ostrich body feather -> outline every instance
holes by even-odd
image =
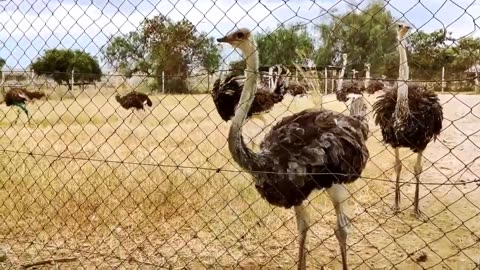
[[[10,90],[6,92],[5,97],[5,102],[7,106],[16,105],[20,103],[24,103],[29,100],[39,99],[45,96],[45,94],[41,92],[37,91],[33,91],[31,92],[23,88],[11,88]]]
[[[20,88],[16,87],[18,88],[11,88],[10,90],[5,93],[4,100],[6,105],[9,106],[16,106],[18,107],[27,114],[28,117],[29,113],[26,107],[26,102],[30,100],[39,99],[46,96],[45,95],[45,94],[41,92],[37,91],[29,91],[24,88]]]
[[[245,76],[236,76],[232,74],[227,76],[222,82],[219,78],[216,80],[211,94],[218,113],[224,121],[229,121],[234,116],[236,108],[240,100],[241,93],[245,82]],[[265,87],[260,88],[256,93],[251,107],[247,116],[250,117],[254,114],[264,113],[270,111],[276,103],[282,102],[285,94],[285,90],[283,82],[278,84],[273,91],[271,91]]]
[[[144,106],[146,105],[150,107],[151,107],[153,103],[152,102],[148,95],[134,91],[129,93],[122,97],[121,97],[117,95],[116,98],[117,102],[119,102],[122,107],[126,109],[135,109],[140,110],[140,109],[144,110]]]
[[[442,128],[443,114],[442,107],[437,96],[434,92],[413,84],[408,84],[408,114],[403,116],[396,122],[395,115],[397,103],[397,88],[392,89],[379,96],[377,101],[373,105],[375,123],[380,126],[384,142],[395,148],[400,147],[405,147],[409,148],[414,152],[423,151],[431,140],[436,138],[440,133]]]
[[[335,184],[349,183],[359,178],[362,171],[365,167],[369,154],[368,150],[364,143],[368,134],[368,127],[365,121],[358,118],[327,110],[317,111],[306,110],[283,119],[271,129],[262,143],[260,153],[250,155],[255,161],[243,165],[248,166],[255,179],[255,186],[260,195],[273,205],[289,208],[301,204],[314,189],[328,188]],[[312,173],[317,173],[317,175],[308,175]]]
[[[275,104],[281,102],[287,93],[293,96],[301,96],[306,94],[307,90],[305,86],[297,82],[289,82],[287,77],[289,73],[282,72],[278,74],[275,72],[275,77],[278,81],[272,92],[266,85],[261,85],[255,94],[254,100],[247,116],[250,117],[255,114],[265,113],[271,110]],[[224,80],[217,79],[214,84],[211,94],[218,113],[224,121],[229,121],[234,116],[236,108],[240,100],[241,93],[246,79],[244,75],[235,76],[234,73],[226,76]]]
[[[369,82],[367,87],[364,86],[363,82],[357,81],[349,81],[343,82],[343,84],[342,88],[338,91],[336,91],[336,96],[337,100],[343,102],[347,102],[349,99],[349,95],[351,94],[362,95],[366,92],[366,93],[371,94],[375,93],[377,91],[382,90],[386,87],[382,81],[375,80],[373,80]]]

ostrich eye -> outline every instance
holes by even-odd
[[[236,34],[236,38],[241,39],[244,37],[244,33],[243,32],[239,32]]]

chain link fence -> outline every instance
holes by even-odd
[[[251,118],[244,129],[245,139],[251,139],[255,150],[271,126],[285,116],[317,106],[348,114],[346,104],[335,99],[341,53],[347,53],[349,59],[345,79],[362,81],[366,77],[394,82],[398,75],[398,57],[396,53],[395,22],[407,22],[412,26],[409,47],[410,79],[438,92],[444,115],[442,134],[425,149],[421,179],[420,204],[428,220],[420,221],[413,214],[414,173],[415,153],[402,148],[401,212],[393,213],[395,171],[393,149],[382,142],[382,134],[370,115],[368,146],[370,158],[361,178],[348,186],[347,214],[351,221],[347,249],[349,267],[353,269],[477,269],[480,265],[480,148],[480,99],[477,67],[480,62],[480,42],[478,28],[479,3],[470,0],[452,1],[236,1],[38,1],[12,0],[0,2],[0,32],[2,67],[2,93],[21,88],[44,93],[46,97],[8,106],[3,101],[0,108],[0,268],[133,269],[209,269],[213,268],[272,269],[295,268],[297,264],[298,236],[294,212],[269,205],[256,191],[250,174],[240,169],[232,159],[227,144],[229,124],[219,116],[210,94],[216,80],[230,72],[244,72],[239,56],[227,47],[219,48],[214,40],[239,27],[248,27],[255,33],[260,52],[262,79],[259,84],[268,85],[271,80],[270,66],[281,64],[291,67],[290,81],[308,88],[306,96],[287,96],[264,115],[265,123]],[[307,205],[311,216],[307,250],[308,269],[338,269],[341,259],[334,231],[336,224],[335,211],[325,191],[310,194]],[[147,94],[153,105],[137,111],[124,109],[116,99],[116,95],[124,96],[133,90]],[[365,96],[369,108],[381,93]],[[365,63],[371,64],[371,75],[365,75]]]

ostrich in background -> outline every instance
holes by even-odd
[[[360,73],[354,69],[352,70],[353,76],[352,74],[352,79],[337,85],[336,95],[336,99],[341,102],[346,102],[352,97],[357,97],[363,94],[363,93],[368,86],[368,82],[366,78],[363,85],[362,85],[356,74]],[[342,56],[343,61],[340,76],[344,75],[346,67],[348,55],[345,52]],[[343,80],[343,78],[339,77],[339,80]]]
[[[276,85],[277,81],[280,77],[284,82],[283,86],[285,89],[285,94],[288,94],[295,97],[296,96],[303,96],[307,94],[307,87],[303,84],[296,80],[289,80],[292,78],[292,74],[290,70],[286,67],[282,65],[276,65],[272,67],[273,72],[273,82],[275,82],[271,85]]]
[[[276,65],[274,68],[273,85],[272,89],[264,85],[257,91],[252,105],[247,116],[249,118],[255,118],[261,120],[265,126],[266,124],[266,120],[262,114],[271,110],[274,105],[282,101],[286,93],[289,93],[293,95],[302,95],[306,93],[306,89],[302,91],[292,87],[289,88],[290,83],[288,77],[290,75],[290,71],[285,67],[281,65]],[[241,94],[246,78],[244,75],[235,76],[234,74],[227,75],[222,81],[222,72],[219,77],[215,82],[211,93],[216,109],[223,121],[228,121],[234,116],[236,108],[239,102]]]
[[[382,80],[377,79],[371,80],[370,77],[370,69],[371,65],[369,63],[365,63],[365,76],[364,81],[362,86],[361,81],[355,78],[357,78],[355,74],[359,72],[353,69],[353,79],[344,83],[342,87],[337,87],[336,96],[337,100],[343,102],[347,102],[350,96],[361,95],[365,93],[371,95],[377,91],[386,89],[383,79],[386,77],[382,75]]]
[[[233,158],[238,165],[253,176],[255,186],[260,195],[272,205],[287,208],[294,207],[297,223],[297,228],[300,235],[299,244],[299,260],[298,269],[306,269],[306,255],[305,248],[307,231],[309,226],[307,209],[303,202],[314,189],[326,189],[335,207],[337,219],[337,227],[335,234],[339,242],[343,269],[348,269],[346,248],[348,219],[344,212],[344,204],[349,195],[344,185],[358,179],[368,160],[369,153],[365,143],[368,133],[368,125],[365,118],[366,108],[362,97],[355,99],[351,109],[352,117],[337,112],[318,109],[305,110],[282,119],[271,129],[262,142],[260,153],[255,153],[246,146],[242,133],[242,128],[250,110],[256,93],[258,68],[258,54],[257,47],[252,34],[248,29],[243,28],[216,40],[220,42],[227,43],[240,50],[247,63],[247,77],[242,91],[240,100],[231,124],[228,137],[228,146]]]
[[[29,112],[26,106],[27,101],[31,101],[36,99],[40,99],[46,95],[42,92],[38,91],[33,91],[31,92],[21,87],[14,87],[7,91],[4,95],[4,100],[7,106],[15,106],[24,112],[27,116],[27,122],[30,123],[31,115],[30,117]],[[18,112],[17,116],[13,124],[16,124],[20,116],[20,112]]]
[[[400,186],[399,181],[402,167],[399,155],[399,147],[405,147],[410,148],[413,152],[417,153],[417,157],[414,168],[414,174],[416,179],[414,201],[414,210],[417,217],[424,219],[427,217],[419,210],[419,195],[420,175],[422,171],[422,155],[429,142],[440,134],[442,127],[443,114],[441,105],[438,97],[436,93],[418,85],[411,84],[407,84],[409,73],[409,68],[407,60],[406,45],[405,37],[410,27],[400,23],[397,30],[398,48],[400,57],[399,74],[398,80],[396,88],[385,91],[384,95],[380,96],[373,106],[375,118],[375,123],[380,126],[384,142],[391,145],[394,149],[395,153],[395,166],[396,178],[394,212],[398,212],[400,208]]]
[[[388,90],[388,86],[385,85],[384,80],[387,78],[383,75],[382,74],[381,79],[376,79],[369,81],[368,85],[365,90],[369,95],[373,94],[378,91],[383,90]]]
[[[348,55],[349,54],[343,53],[342,56],[342,65],[338,80],[339,80],[339,83],[337,84],[336,97],[338,101],[345,102],[349,100],[349,96],[357,94],[361,94],[360,89],[359,83],[353,80],[354,79],[344,82],[343,77],[345,73],[347,63]],[[355,74],[355,72],[352,73],[354,74],[352,78],[354,78]]]
[[[150,107],[151,107],[153,103],[152,102],[148,95],[134,91],[131,92],[122,97],[121,96],[117,94],[115,97],[116,100],[123,108],[128,110],[131,109],[132,111],[130,114],[130,123],[132,122],[133,116],[136,113],[134,112],[140,110],[144,110],[145,106],[146,105]]]
[[[377,79],[371,80],[371,74],[370,72],[371,68],[371,64],[370,63],[366,63],[364,64],[365,68],[365,76],[364,85],[362,91],[367,93],[370,95],[376,92],[376,91],[383,90],[385,87],[383,80],[385,80],[385,75],[381,75],[381,79]]]
[[[217,111],[221,117],[225,122],[229,121],[235,114],[235,109],[238,105],[246,77],[241,75],[237,76],[230,74],[223,81],[221,78],[222,72],[219,77],[215,82],[211,93]],[[267,121],[263,115],[274,107],[274,105],[282,101],[285,95],[285,86],[286,78],[283,70],[281,66],[277,66],[275,72],[275,76],[273,79],[273,89],[269,89],[266,85],[262,85],[259,91],[256,92],[254,100],[247,117],[258,119],[266,126]],[[257,146],[253,139],[257,134],[250,140],[250,142],[252,147]]]

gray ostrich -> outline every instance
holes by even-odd
[[[355,98],[351,108],[352,117],[333,111],[317,109],[306,110],[281,119],[269,132],[261,144],[260,152],[256,153],[247,147],[242,135],[242,127],[247,117],[256,93],[258,68],[258,56],[257,47],[252,34],[248,29],[243,28],[216,40],[227,43],[240,50],[247,63],[247,77],[242,91],[240,100],[231,124],[228,137],[228,146],[234,160],[242,168],[250,173],[254,179],[255,187],[261,196],[272,205],[287,208],[294,207],[297,223],[297,228],[300,235],[299,244],[299,260],[298,269],[306,269],[306,256],[305,249],[306,237],[309,225],[307,209],[303,203],[308,197],[311,192],[317,189],[326,189],[334,205],[337,218],[337,226],[335,234],[339,242],[343,269],[348,269],[346,248],[348,219],[344,212],[344,204],[349,195],[343,184],[350,183],[358,179],[368,160],[369,153],[365,143],[368,133],[368,125],[365,118],[366,108],[362,97]]]
[[[402,167],[399,155],[399,147],[405,147],[410,148],[413,152],[417,153],[417,158],[414,167],[414,173],[416,180],[414,200],[414,208],[417,218],[427,219],[419,209],[419,195],[420,175],[422,171],[422,158],[423,152],[430,141],[435,140],[442,130],[443,110],[436,93],[418,85],[407,83],[409,76],[409,69],[406,50],[405,37],[410,27],[404,24],[399,24],[397,32],[398,48],[400,58],[399,75],[396,88],[385,87],[385,94],[379,97],[372,107],[375,115],[375,123],[380,126],[384,142],[391,145],[394,149],[395,153],[395,166],[396,178],[394,211],[398,213],[400,205],[400,186],[399,181]]]

